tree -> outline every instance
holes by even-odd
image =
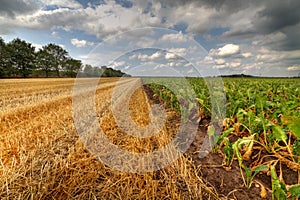
[[[49,54],[51,54],[54,58],[53,62],[52,62],[51,66],[53,66],[54,70],[55,70],[58,77],[60,77],[60,71],[62,68],[67,59],[68,53],[68,52],[61,47],[57,45],[51,43],[44,47],[43,49]]]
[[[3,77],[5,75],[6,59],[6,45],[3,39],[0,36],[0,77]]]
[[[74,59],[72,58],[68,58],[65,63],[64,65],[64,69],[67,76],[74,77],[76,77],[76,75],[80,69],[82,65],[82,62],[79,60]]]
[[[102,73],[102,70],[98,67],[93,67],[93,76],[98,77],[100,77]]]
[[[55,59],[53,55],[48,51],[47,46],[43,46],[37,53],[36,58],[36,63],[38,68],[44,71],[45,71],[45,76],[48,77],[49,77],[49,72],[53,70],[54,68]]]
[[[88,77],[93,77],[93,73],[94,71],[92,66],[87,64],[86,64],[84,68],[83,73]]]
[[[22,77],[28,77],[28,76],[32,71],[35,67],[34,63],[35,53],[35,47],[25,41],[18,38],[13,40],[7,45],[7,46],[10,58],[10,66],[8,67],[11,67],[15,69],[21,73]]]

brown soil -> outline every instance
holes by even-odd
[[[209,124],[209,120],[202,120],[199,126],[199,130],[196,136],[194,141],[186,154],[191,155],[196,166],[199,167],[202,174],[202,176],[207,183],[213,186],[221,197],[225,197],[229,199],[261,199],[261,183],[267,190],[267,197],[264,199],[271,199],[272,195],[271,192],[270,181],[270,177],[264,176],[260,176],[256,178],[251,188],[247,189],[244,185],[242,177],[239,166],[237,161],[233,162],[231,167],[227,168],[223,165],[222,165],[224,157],[221,152],[213,153],[209,153],[205,158],[199,158],[198,152],[203,142],[203,138],[205,137],[207,128]]]

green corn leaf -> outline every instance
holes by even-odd
[[[246,176],[247,179],[250,180],[252,176],[252,170],[250,168],[246,167],[244,167]]]
[[[224,153],[226,157],[226,165],[228,166],[233,158],[234,154],[234,151],[232,145],[227,137],[224,138],[225,143],[225,147],[223,149]]]
[[[286,143],[287,137],[286,133],[282,130],[282,128],[276,125],[275,124],[272,128],[274,137],[279,141],[282,141]]]
[[[254,168],[254,172],[256,173],[267,170],[269,167],[266,165],[259,165],[261,166],[257,166]]]
[[[286,200],[287,198],[287,191],[285,186],[284,183],[280,182],[276,173],[275,167],[271,165],[270,170],[272,181],[272,199],[276,199],[275,198],[279,200]]]
[[[293,154],[297,156],[300,156],[300,141],[296,141],[293,145]]]
[[[241,109],[240,108],[237,114],[237,118],[239,122],[242,122],[245,115],[247,115],[247,112],[245,110]]]
[[[223,134],[219,136],[217,140],[217,144],[220,144],[224,139],[226,137],[234,131],[234,128],[230,128],[226,130],[222,133]]]
[[[300,117],[288,116],[287,117],[283,117],[283,122],[288,125],[289,128],[294,134],[297,138],[299,141],[300,139]]]
[[[299,198],[300,196],[300,185],[297,185],[290,187],[289,190],[290,195],[295,198]]]

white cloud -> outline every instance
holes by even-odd
[[[162,4],[161,1],[153,2],[149,12],[144,12],[147,6],[147,2],[133,1],[133,7],[129,8],[125,8],[113,1],[108,1],[104,4],[98,5],[91,5],[85,8],[76,0],[41,0],[40,8],[34,9],[29,12],[15,12],[13,19],[4,15],[0,15],[0,32],[6,31],[6,35],[14,29],[21,28],[35,30],[46,30],[50,31],[52,37],[59,38],[58,33],[59,29],[69,30],[79,30],[102,39],[106,39],[119,33],[137,28],[153,26],[164,28],[176,28],[183,24],[185,35],[181,32],[177,33],[165,34],[160,37],[154,34],[150,34],[143,38],[143,34],[139,35],[133,34],[128,40],[143,47],[155,47],[158,43],[162,43],[166,44],[166,49],[170,52],[156,52],[150,55],[144,54],[135,54],[129,57],[130,60],[138,58],[143,61],[156,61],[161,58],[165,58],[173,66],[179,65],[177,60],[173,63],[177,55],[183,57],[192,51],[192,46],[183,46],[198,33],[203,33],[204,39],[209,40],[212,38],[217,41],[211,43],[211,46],[219,42],[225,42],[223,47],[219,46],[211,49],[208,55],[198,64],[214,64],[219,68],[226,68],[235,70],[247,67],[254,66],[259,62],[263,70],[277,73],[272,66],[280,66],[282,71],[289,71],[292,75],[292,71],[298,69],[298,65],[292,65],[300,62],[300,50],[289,50],[285,51],[281,50],[280,45],[285,45],[291,49],[296,49],[297,41],[293,44],[287,43],[291,35],[288,31],[290,27],[264,32],[255,28],[255,21],[262,11],[266,10],[264,3],[239,3],[235,8],[228,3],[214,4],[206,4],[201,1],[166,1]],[[83,47],[92,46],[94,43],[79,39],[85,39],[80,36],[72,36],[80,38],[67,39],[76,47]],[[221,29],[217,33],[209,31],[213,28]],[[230,40],[239,37],[243,40]],[[37,44],[32,44],[38,48],[41,47]],[[244,49],[246,44],[252,44]],[[244,58],[244,60],[238,60],[235,58]],[[45,6],[52,6],[53,10]],[[220,37],[227,40],[220,41]],[[296,31],[293,37],[297,37]],[[237,44],[233,44],[233,41],[237,41]],[[225,30],[229,30],[224,33],[221,33]],[[109,52],[106,55],[110,54],[114,52]],[[101,60],[100,56],[96,59]],[[190,58],[189,61],[194,62]]]
[[[211,49],[209,52],[209,56],[218,57],[229,57],[233,55],[238,54],[240,52],[240,48],[239,45],[231,44],[226,44],[226,45],[220,48],[216,49]]]
[[[56,37],[58,37],[58,32],[54,31],[52,31],[51,34],[51,36]]]
[[[118,61],[120,62],[115,61],[113,62],[108,66],[115,69],[116,68],[124,65],[125,63],[125,61]],[[128,67],[129,69],[129,66]]]
[[[296,71],[300,70],[300,65],[291,65],[293,66],[290,66],[286,69],[289,71]]]
[[[81,47],[92,46],[95,44],[92,42],[88,42],[85,40],[79,40],[75,38],[72,38],[74,39],[70,39],[72,40],[70,41],[72,45],[76,46],[77,47]]]
[[[6,19],[5,16],[0,16],[0,26],[12,28],[23,27],[21,28],[42,29],[58,29],[60,28],[68,31],[73,29],[82,30],[89,34],[95,35],[99,38],[107,38],[108,36],[142,26],[142,22],[138,23],[133,22],[142,15],[133,8],[125,8],[120,5],[115,3],[115,1],[108,1],[104,4],[98,6],[83,8],[77,1],[73,0],[64,1],[56,0],[45,0],[44,5],[55,5],[59,7],[54,10],[49,10],[41,9],[33,13],[24,15],[19,15],[12,18]]]
[[[134,54],[128,57],[130,58],[127,59],[132,60],[138,57],[138,55],[136,54]]]
[[[227,62],[223,59],[218,59],[214,60],[216,65],[213,67],[217,69],[232,68],[230,69],[236,68],[240,66],[241,66],[241,61],[242,60],[238,59],[231,60]]]
[[[130,60],[137,58],[142,61],[151,61],[156,60],[162,57],[162,55],[161,51],[158,51],[150,55],[144,54],[139,54],[137,55],[135,54],[129,57]]]
[[[159,59],[162,55],[160,51],[158,51],[156,52],[149,57],[150,60],[154,60]]]
[[[82,5],[75,0],[42,0],[42,4],[43,2],[44,4],[49,6],[49,5],[53,6],[64,7],[71,8],[75,9],[82,8]]]
[[[176,54],[167,52],[165,56],[165,59],[169,60],[170,59],[175,59],[177,57]]]
[[[176,65],[176,63],[174,62],[170,62],[169,61],[168,66],[173,67],[177,66]]]
[[[139,60],[144,61],[148,60],[149,56],[145,54],[139,54],[137,57]]]
[[[223,59],[216,59],[215,62],[217,65],[221,65],[225,64],[225,60]]]
[[[168,51],[177,55],[183,57],[185,56],[187,52],[187,48],[172,48],[168,49]]]
[[[236,59],[232,61],[229,63],[229,65],[232,69],[233,68],[239,67],[241,64],[241,60],[240,59]]]
[[[244,52],[246,53],[242,53],[242,55],[244,58],[248,58],[253,56],[251,52]]]
[[[37,50],[42,49],[43,45],[34,43],[30,43],[33,44],[31,45],[35,47],[35,51],[39,51]]]
[[[278,51],[270,50],[264,47],[263,47],[258,50],[259,55],[258,53],[256,56],[256,60],[260,61],[269,62],[274,62],[283,61],[291,59],[300,59],[300,50],[284,51]]]
[[[186,35],[185,35],[180,31],[179,33],[175,33],[167,34],[163,35],[160,39],[160,41],[165,42],[179,43],[186,42],[188,39]]]
[[[231,56],[240,52],[240,48],[239,45],[231,44],[227,44],[221,48],[218,49],[217,54],[218,56],[223,57]]]
[[[194,66],[191,64],[193,63],[187,63],[183,66],[186,67]]]
[[[214,58],[210,56],[206,56],[205,55],[204,62],[208,63],[212,63],[213,59]]]

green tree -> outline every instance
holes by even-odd
[[[68,58],[65,63],[64,66],[65,74],[70,77],[76,77],[76,75],[79,71],[82,65],[82,62],[79,60],[77,60],[72,58]]]
[[[1,77],[5,76],[6,60],[6,53],[7,53],[6,49],[6,45],[3,39],[0,36],[0,77]]]
[[[52,55],[54,58],[54,59],[51,65],[54,69],[55,70],[58,77],[60,77],[60,72],[62,69],[64,64],[67,60],[68,52],[61,47],[55,44],[49,43],[51,44],[49,44],[43,48],[47,53]]]
[[[25,41],[18,38],[15,39],[8,43],[7,47],[10,55],[10,63],[9,67],[12,67],[17,71],[21,73],[22,77],[28,77],[28,75],[32,73],[32,72],[35,67],[34,63],[35,57],[35,47]]]
[[[53,70],[54,68],[55,59],[53,55],[48,51],[48,47],[47,46],[43,46],[37,53],[36,60],[36,62],[38,69],[43,70],[45,72],[45,76],[48,77],[49,77],[49,72]]]
[[[88,77],[93,77],[94,70],[92,66],[88,64],[86,64],[84,68],[83,73]]]

